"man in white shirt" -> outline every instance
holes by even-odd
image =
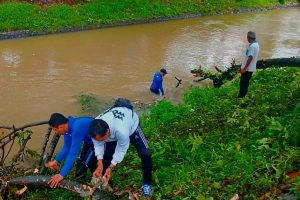
[[[238,97],[241,98],[242,98],[246,95],[248,90],[249,82],[254,71],[255,73],[256,69],[256,66],[258,58],[259,52],[259,45],[257,41],[256,40],[256,33],[252,31],[249,31],[247,34],[247,39],[249,43],[249,45],[245,53],[245,54],[241,67],[241,73],[240,88]]]
[[[142,162],[143,176],[143,181],[142,190],[144,196],[150,196],[152,173],[152,162],[151,153],[147,143],[147,141],[139,125],[139,119],[136,113],[131,109],[124,107],[115,107],[100,115],[93,121],[91,123],[89,130],[89,134],[94,142],[95,154],[97,158],[97,168],[92,175],[95,177],[99,177],[103,175],[109,180],[112,172],[116,165],[122,161],[129,147],[130,142],[135,147]]]

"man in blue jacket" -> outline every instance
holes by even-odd
[[[150,91],[158,95],[161,93],[161,96],[162,94],[163,98],[166,98],[163,87],[163,78],[167,73],[166,69],[163,68],[159,71],[161,72],[155,72],[154,76],[153,77],[152,83],[150,87]]]
[[[48,184],[52,187],[56,187],[61,180],[68,174],[76,160],[81,149],[82,144],[84,144],[81,153],[79,161],[77,162],[76,171],[76,180],[83,183],[87,169],[88,167],[92,173],[93,173],[97,167],[97,159],[94,154],[94,148],[93,143],[91,139],[88,135],[88,131],[90,124],[95,118],[89,117],[83,117],[75,118],[71,116],[67,118],[59,113],[52,114],[48,123],[51,128],[57,133],[55,134],[63,135],[64,139],[64,144],[62,148],[58,154],[55,159],[45,164],[45,166],[54,170],[57,171],[59,170],[58,164],[65,159],[65,162],[61,169],[59,173],[53,176],[52,177]]]

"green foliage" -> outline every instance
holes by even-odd
[[[166,101],[160,102],[152,108],[151,113],[141,118],[142,127],[150,144],[154,163],[154,199],[230,199],[235,193],[239,193],[245,199],[256,199],[261,195],[272,190],[272,187],[285,182],[287,172],[293,170],[298,171],[300,164],[299,159],[300,151],[299,147],[300,113],[299,105],[300,95],[300,68],[290,68],[280,69],[276,69],[259,71],[252,77],[248,95],[242,101],[235,98],[238,92],[239,82],[238,78],[220,88],[193,88],[185,94],[183,105],[175,106]],[[138,189],[142,174],[139,159],[132,147],[113,177],[118,188],[130,185]],[[292,188],[294,192],[299,186],[296,182]],[[128,177],[124,180],[119,180],[119,177]]]
[[[258,71],[251,80],[249,92],[245,98],[241,100],[235,98],[238,92],[239,83],[239,77],[220,88],[193,88],[185,94],[183,105],[175,106],[167,101],[162,101],[152,107],[151,112],[141,117],[141,124],[149,143],[152,152],[153,164],[153,195],[155,199],[229,199],[236,193],[240,194],[243,199],[256,199],[269,191],[275,186],[287,181],[287,171],[299,171],[300,163],[299,159],[300,151],[299,147],[300,129],[300,68],[273,68],[275,69]],[[113,174],[114,188],[119,189],[133,187],[136,192],[140,188],[142,177],[142,171],[139,157],[133,147],[130,147],[125,159]],[[76,196],[65,191],[48,189],[35,189],[26,194],[24,199],[81,199]],[[299,181],[297,178],[292,185],[290,191],[299,196]],[[81,95],[81,102],[89,105],[94,98],[89,95]],[[276,200],[276,195],[272,193],[272,198]]]
[[[161,17],[174,17],[179,15],[200,13],[206,15],[218,13],[227,13],[241,8],[258,7],[273,7],[279,5],[278,0],[260,0],[256,1],[248,0],[207,0],[203,1],[195,0],[174,0],[170,1],[156,0],[149,1],[147,0],[127,0],[121,1],[99,0],[93,0],[89,3],[85,4],[79,4],[74,6],[70,6],[63,4],[58,4],[45,7],[40,7],[36,5],[25,3],[8,2],[0,4],[0,31],[28,30],[39,31],[55,31],[60,29],[73,27],[96,26],[102,24],[109,24],[131,20],[150,19]],[[296,3],[296,0],[288,0],[290,1],[279,0],[280,3]]]
[[[77,101],[80,105],[81,109],[81,113],[87,115],[96,115],[100,113],[100,104],[101,104],[97,97],[93,94],[89,93],[82,93],[77,96]]]
[[[18,143],[19,145],[23,145],[25,139],[29,137],[32,137],[30,136],[34,133],[29,129],[27,129],[23,131],[19,131],[17,136],[18,138]]]
[[[82,200],[83,198],[76,195],[74,193],[68,192],[62,189],[54,189],[56,190],[50,189],[31,189],[30,192],[27,192],[23,199],[26,200],[50,200],[54,199],[59,200],[71,200],[69,199],[76,200]]]
[[[284,0],[279,0],[280,5],[281,4],[285,4],[287,2]]]
[[[258,0],[254,1],[250,0],[237,0],[238,5],[244,7],[257,7],[255,8],[262,7],[271,7],[275,5],[278,5],[288,3],[284,0]],[[295,3],[297,1],[291,1]]]

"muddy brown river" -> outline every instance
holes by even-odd
[[[13,123],[19,125],[34,121],[46,120],[52,112],[60,112],[75,115],[79,115],[79,108],[75,97],[82,92],[89,92],[93,93],[102,100],[106,101],[116,97],[125,97],[133,100],[137,99],[146,102],[150,102],[154,99],[148,90],[154,72],[165,65],[169,73],[164,82],[167,98],[174,102],[180,102],[181,96],[184,91],[192,82],[192,76],[189,71],[201,65],[208,69],[212,69],[216,66],[228,66],[234,57],[240,63],[247,43],[245,36],[248,30],[256,30],[261,48],[260,58],[268,58],[300,56],[300,8],[277,10],[264,12],[233,15],[203,17],[199,18],[105,29],[53,35],[11,40],[0,41],[0,124],[8,125]],[[40,145],[42,135],[35,135],[33,146]],[[184,84],[179,87],[175,88],[177,82],[173,76],[183,79]]]

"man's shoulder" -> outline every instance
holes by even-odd
[[[259,50],[259,44],[257,43],[253,43],[253,44],[249,46],[248,50],[251,52],[258,52]]]
[[[159,72],[157,72],[154,77],[156,80],[162,80],[162,77]]]
[[[78,124],[82,124],[89,123],[95,118],[91,117],[80,117],[76,118],[73,119],[75,119],[73,124],[75,125]]]
[[[251,46],[250,44],[250,49],[251,47],[256,49],[259,48],[259,44],[260,43],[257,42],[253,43]]]
[[[89,127],[90,123],[95,119],[92,117],[77,117],[79,118],[74,118],[72,124],[71,123],[72,127],[71,125],[72,132],[79,130],[81,130],[87,127]]]

